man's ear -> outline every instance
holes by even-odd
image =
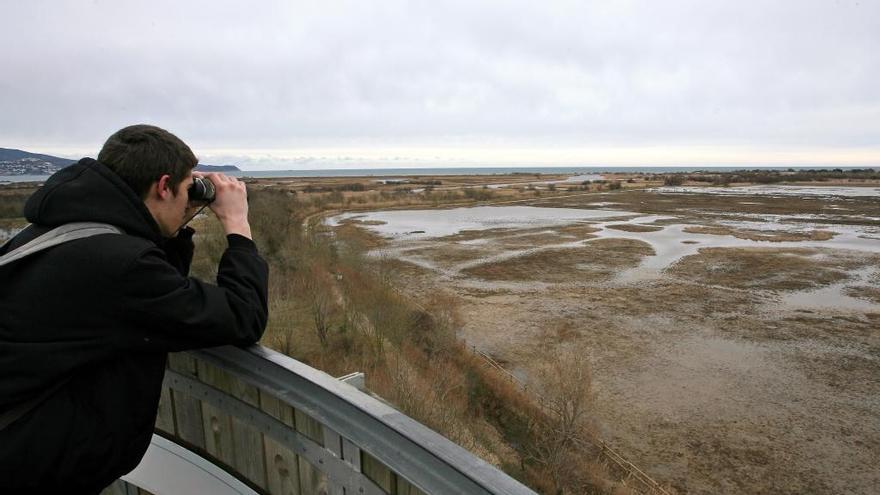
[[[158,180],[156,184],[156,193],[160,198],[165,199],[170,196],[174,196],[174,192],[171,187],[171,179],[170,175],[166,174],[161,176]]]

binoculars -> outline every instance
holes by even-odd
[[[189,186],[188,191],[188,197],[190,202],[208,204],[215,200],[216,193],[215,186],[210,180],[204,177],[194,177],[192,185]]]

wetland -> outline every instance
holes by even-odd
[[[880,478],[872,460],[880,456],[880,366],[880,239],[879,176],[871,171],[848,174],[819,172],[790,175],[760,172],[663,176],[655,174],[607,174],[601,177],[527,174],[392,178],[269,178],[248,181],[255,239],[271,267],[269,325],[262,343],[336,376],[363,370],[370,391],[543,493],[640,493],[632,478],[597,455],[595,439],[603,440],[673,493],[872,493]],[[226,241],[219,224],[209,213],[194,220],[199,236],[192,272],[210,281]],[[19,211],[34,186],[0,186],[0,242],[26,224]],[[574,437],[556,435],[562,416],[548,413],[543,401],[560,391],[585,397],[570,403],[587,409]],[[527,387],[516,387],[507,375],[487,366],[481,355],[489,355]],[[742,187],[709,187],[705,184],[749,183]],[[546,388],[548,366],[559,374]]]
[[[371,255],[394,261],[403,274],[401,291],[416,299],[440,292],[454,294],[460,301],[464,323],[458,336],[475,349],[488,353],[526,382],[547,349],[573,349],[591,364],[594,391],[592,416],[597,433],[660,482],[680,493],[871,493],[880,481],[874,461],[880,454],[880,191],[877,187],[754,185],[746,187],[661,187],[651,189],[577,193],[517,201],[515,205],[353,212],[328,218],[330,227],[356,226],[372,239]]]

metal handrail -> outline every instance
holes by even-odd
[[[244,348],[225,346],[216,348],[189,352],[195,357],[228,372],[245,383],[252,385],[310,416],[385,465],[416,487],[428,494],[534,494],[531,490],[498,469],[442,436],[391,407],[353,387],[287,356],[260,346]]]

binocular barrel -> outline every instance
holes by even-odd
[[[216,192],[214,184],[208,179],[204,177],[194,177],[192,185],[189,187],[188,191],[189,201],[194,202],[198,202],[207,204],[212,202],[215,198]]]

